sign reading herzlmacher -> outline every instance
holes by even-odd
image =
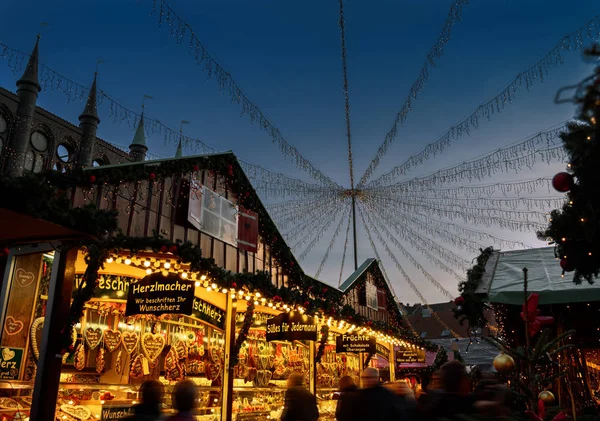
[[[292,312],[288,313],[283,313],[277,316],[267,320],[266,335],[266,341],[284,340],[286,341],[301,340],[306,340],[317,341],[317,327],[314,318],[297,312]]]
[[[191,315],[192,313],[195,285],[193,281],[182,280],[177,274],[169,274],[165,277],[160,273],[155,273],[147,276],[138,282],[130,284],[128,294],[126,308],[126,316],[138,314],[150,314],[159,315],[169,313]]]
[[[354,333],[347,333],[337,336],[336,341],[336,353],[344,353],[349,352],[356,353],[365,352],[375,354],[376,352],[376,338],[366,335],[362,335]]]

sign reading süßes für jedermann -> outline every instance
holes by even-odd
[[[267,320],[266,335],[266,341],[284,340],[286,341],[301,340],[306,340],[317,341],[317,327],[314,318],[297,312],[283,313],[277,316]]]
[[[170,274],[164,277],[160,272],[147,276],[138,282],[130,284],[128,294],[126,308],[126,315],[145,314],[150,314],[159,315],[169,313],[191,315],[192,313],[195,286],[194,282],[184,280],[175,274]]]
[[[349,352],[356,353],[365,352],[375,354],[376,352],[376,338],[368,335],[363,335],[356,333],[346,333],[338,336],[336,340],[336,353],[344,353]]]

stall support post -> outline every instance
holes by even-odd
[[[73,248],[66,250],[56,251],[51,275],[45,320],[42,336],[40,356],[36,376],[30,417],[30,421],[40,421],[47,420],[50,414],[54,414],[56,409],[56,403],[59,387],[62,359],[60,345],[61,331],[65,325],[71,303],[72,289],[75,277],[75,263],[77,256],[77,248]]]
[[[316,395],[316,389],[317,391],[316,384],[316,352],[315,348],[316,348],[317,341],[309,341],[309,389],[312,394]]]
[[[392,342],[390,348],[389,362],[390,378],[390,382],[394,382],[395,380],[395,360],[394,345]]]
[[[231,361],[231,354],[235,341],[235,323],[237,304],[237,300],[230,295],[232,294],[227,294],[226,303],[225,326],[225,352],[223,374],[223,384],[221,402],[221,420],[226,421],[232,421],[233,391],[233,380],[234,382],[233,368],[230,363]]]

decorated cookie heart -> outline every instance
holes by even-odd
[[[212,381],[216,380],[220,377],[221,371],[221,366],[216,364],[207,364],[206,367],[206,375],[208,379]]]
[[[21,409],[22,407],[18,402],[10,398],[4,397],[0,399],[0,408],[5,409]]]
[[[130,376],[131,378],[135,378],[139,377],[143,375],[143,367],[142,358],[139,354],[131,361]]]
[[[8,316],[7,315],[5,324],[4,329],[8,335],[15,335],[22,331],[24,324],[22,321],[14,319],[12,316]]]
[[[96,372],[100,374],[104,371],[105,363],[105,350],[101,347],[98,351],[96,358]]]
[[[2,351],[2,357],[4,361],[8,361],[12,360],[13,357],[14,359],[15,353],[15,352],[9,348],[3,348]]]
[[[117,349],[121,342],[121,332],[117,330],[108,329],[104,331],[104,344],[109,352],[113,352]]]
[[[142,336],[141,344],[144,355],[152,362],[156,361],[160,355],[165,345],[165,338],[161,334],[145,333]]]
[[[32,284],[35,278],[34,274],[25,270],[22,268],[18,268],[15,272],[15,277],[17,285],[24,288]]]
[[[83,406],[77,405],[79,406],[65,404],[60,406],[60,410],[65,413],[79,420],[84,421],[91,417],[91,411],[87,408]]]
[[[79,344],[75,352],[74,365],[75,368],[80,371],[84,369],[86,364],[86,354],[85,349],[83,344]]]
[[[31,326],[30,333],[30,341],[33,353],[36,360],[39,360],[40,351],[38,341],[38,332],[41,331],[44,325],[44,317],[40,317],[35,319]]]
[[[128,354],[131,354],[134,350],[138,343],[139,339],[139,335],[135,332],[130,332],[126,331],[124,332],[123,332],[121,337],[123,346],[125,350]]]
[[[102,339],[103,334],[101,329],[99,328],[87,328],[85,331],[85,336],[86,344],[87,342],[89,348],[93,350],[94,349],[99,345]]]
[[[178,358],[179,359],[187,359],[188,357],[188,348],[184,341],[180,341],[182,340],[178,341],[175,347],[177,352]]]
[[[121,374],[122,372],[123,367],[122,354],[122,350],[118,350],[120,351],[117,353],[115,365],[115,371],[117,374]]]

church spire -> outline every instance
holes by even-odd
[[[182,142],[183,138],[183,125],[185,124],[189,124],[189,121],[183,120],[182,119],[180,126],[180,136],[177,149],[176,151],[175,158],[182,158],[183,156]]]
[[[35,45],[28,62],[25,70],[21,78],[17,82],[17,86],[19,89],[22,85],[27,84],[32,85],[37,88],[38,93],[41,89],[41,86],[39,85],[38,74],[39,45],[40,36],[38,35]]]
[[[92,164],[94,152],[94,148],[96,141],[96,134],[100,120],[97,111],[97,72],[95,72],[93,82],[83,111],[79,118],[80,124],[79,124],[82,134],[78,159],[76,163],[78,167],[90,167]]]
[[[129,146],[130,151],[129,155],[133,158],[134,161],[144,161],[146,158],[146,154],[148,150],[146,143],[144,125],[144,113],[142,107],[142,112],[141,117],[132,142]]]

